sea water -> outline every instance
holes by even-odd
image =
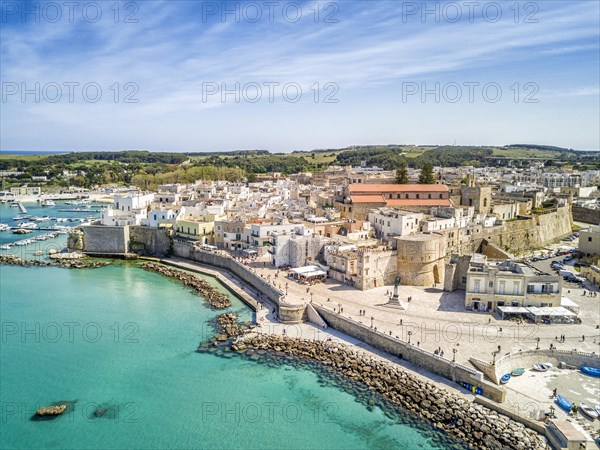
[[[338,449],[395,448],[400,449],[443,448],[433,442],[437,433],[389,419],[378,407],[369,410],[348,393],[333,385],[323,385],[313,371],[285,366],[273,367],[235,357],[227,359],[196,351],[198,344],[215,334],[210,321],[219,313],[208,308],[203,299],[175,280],[141,269],[134,263],[119,263],[99,269],[70,269],[0,266],[0,311],[2,330],[0,358],[1,448],[198,448],[245,449],[249,448]],[[38,407],[62,401],[74,402],[68,412],[53,420],[37,421],[31,419]],[[211,277],[210,282],[232,298],[232,305],[226,312],[236,312],[243,321],[253,319],[253,312]]]

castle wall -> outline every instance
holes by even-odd
[[[130,230],[128,226],[121,227],[117,226],[91,225],[79,227],[83,233],[83,252],[90,254],[123,255],[129,253]]]
[[[534,216],[524,220],[505,221],[502,225],[488,228],[482,228],[479,232],[472,235],[474,239],[484,239],[496,245],[502,249],[506,249],[512,252],[523,252],[542,247],[558,240],[572,233],[572,221],[571,212],[568,207],[562,207],[547,213]]]
[[[592,209],[576,206],[574,205],[572,208],[572,215],[574,221],[582,222],[592,224],[596,224],[594,225],[600,224],[600,209]]]
[[[130,226],[130,251],[143,255],[164,256],[170,253],[171,247],[171,242],[170,230],[163,228],[154,228],[139,226]]]

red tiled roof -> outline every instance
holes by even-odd
[[[450,199],[390,199],[386,201],[386,205],[391,207],[404,206],[451,206]]]
[[[400,192],[448,192],[448,188],[446,185],[438,184],[365,184],[357,183],[348,185],[349,193],[374,193],[393,192],[391,193]]]
[[[352,194],[351,199],[353,203],[373,203],[377,202],[384,203],[386,202],[382,194],[375,194],[373,195],[353,195]]]

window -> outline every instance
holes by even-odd
[[[475,280],[474,285],[474,292],[479,293],[480,291],[480,280]]]
[[[489,288],[493,288],[493,281],[489,281],[489,285],[488,283]]]
[[[592,237],[588,237],[588,242],[592,242]]]
[[[428,198],[431,199],[432,197],[432,195],[430,194],[428,194]]]
[[[467,281],[467,277],[462,277],[461,281],[462,283],[466,283]]]

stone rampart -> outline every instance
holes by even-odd
[[[483,373],[469,367],[451,361],[391,336],[376,331],[365,325],[331,311],[319,305],[313,304],[315,309],[327,324],[333,328],[358,339],[376,348],[405,360],[428,371],[458,383],[467,383],[481,388],[484,396],[498,402],[504,401],[505,397],[504,389],[484,380]]]

